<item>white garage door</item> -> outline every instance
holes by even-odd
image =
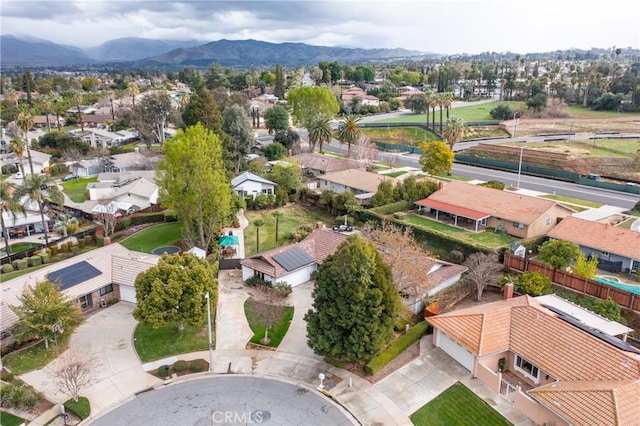
[[[470,371],[472,370],[473,360],[473,354],[457,343],[445,334],[438,329],[438,346],[455,360]]]
[[[136,298],[136,294],[135,287],[130,286],[126,285],[120,285],[120,296],[122,301],[125,301],[135,303],[137,302]]]

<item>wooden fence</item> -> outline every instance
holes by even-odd
[[[634,310],[640,313],[640,295],[635,294],[628,291],[611,286],[561,270],[555,269],[548,265],[528,259],[516,256],[512,254],[505,254],[504,263],[506,267],[520,271],[538,272],[548,277],[555,284],[570,289],[579,293],[605,300],[610,297],[614,301],[622,307]]]

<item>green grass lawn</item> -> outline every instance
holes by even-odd
[[[19,253],[19,252],[28,250],[32,248],[42,247],[42,244],[38,243],[24,242],[19,242],[21,243],[10,244],[10,252],[13,253]],[[1,257],[6,254],[5,252],[5,248],[3,247],[0,251],[0,257]]]
[[[28,348],[18,352],[14,352],[7,355],[3,358],[3,363],[13,374],[21,374],[44,367],[67,349],[70,333],[58,334],[58,339],[57,348],[53,341],[49,341],[49,348],[45,349],[44,340]]]
[[[21,276],[25,275],[43,268],[50,265],[48,264],[39,265],[34,267],[30,267],[26,269],[20,270],[16,270],[12,272],[6,273],[2,273],[0,276],[0,284]]]
[[[182,239],[182,224],[179,222],[170,222],[149,227],[144,229],[121,241],[119,243],[131,250],[146,253],[151,253],[154,248],[171,245],[174,242]]]
[[[70,411],[77,415],[81,419],[87,419],[90,414],[90,404],[89,400],[85,397],[79,397],[77,402],[72,399],[67,400],[64,404],[65,408]]]
[[[27,423],[26,420],[7,412],[1,410],[0,415],[0,425],[5,426],[18,426],[24,423]]]
[[[470,426],[480,425],[485,426],[507,426],[512,424],[489,405],[470,390],[462,384],[458,382],[446,390],[434,399],[413,413],[410,418],[414,425],[419,426],[448,426],[452,425],[461,426],[469,425]]]
[[[63,192],[73,201],[79,203],[83,203],[86,199],[86,193],[88,192],[86,188],[87,184],[94,182],[97,182],[97,177],[91,177],[93,178],[80,179],[76,179],[60,183],[63,188]]]
[[[423,141],[432,141],[441,139],[434,133],[430,131],[427,131],[419,127],[406,127],[398,128],[390,127],[388,128],[362,128],[361,131],[373,141],[386,143],[401,144],[401,145],[416,146]]]
[[[276,320],[270,329],[268,335],[270,339],[269,343],[265,343],[261,342],[265,334],[265,324],[263,317],[260,313],[261,304],[263,303],[250,298],[245,301],[244,307],[245,315],[251,329],[255,333],[250,342],[255,344],[266,345],[272,347],[277,347],[281,342],[287,332],[294,314],[294,307],[290,306],[283,306],[281,312],[280,320]]]
[[[637,218],[636,217],[632,217],[623,222],[618,225],[619,227],[625,229],[630,230],[633,223]]]
[[[580,105],[571,105],[566,108],[570,118],[578,118],[582,119],[595,118],[601,119],[606,118],[612,118],[624,116],[631,116],[638,115],[638,113],[628,112],[624,112],[618,113],[614,111],[595,111]]]
[[[518,240],[512,236],[501,234],[497,234],[489,230],[477,233],[462,229],[429,219],[421,215],[413,214],[400,214],[403,222],[422,228],[438,232],[466,242],[479,245],[490,248],[496,248],[504,246]]]
[[[596,202],[584,200],[566,196],[559,195],[555,195],[547,194],[540,197],[570,204],[575,204],[586,207],[597,208],[601,207],[603,204]]]
[[[150,326],[140,323],[136,328],[134,334],[134,344],[137,352],[142,362],[147,362],[175,355],[197,351],[207,350],[208,344],[208,333],[207,322],[203,320],[203,325],[196,327],[185,324],[185,329],[179,333],[177,323],[171,323],[154,329]]]
[[[271,214],[275,210],[261,211],[255,211],[251,210],[244,212],[250,224],[244,231],[245,254],[247,258],[258,252],[256,248],[256,240],[257,236],[254,222],[258,219],[264,220],[265,224],[259,228],[260,236],[260,252],[262,252],[276,247],[288,244],[288,237],[292,230],[303,224],[308,224],[313,225],[318,221],[322,221],[328,226],[333,224],[334,219],[317,210],[313,210],[297,205],[294,204],[276,209],[274,209],[284,214],[279,221],[279,240],[276,245],[275,232],[275,220]]]
[[[515,108],[526,109],[523,102],[491,102],[484,104],[467,106],[456,108],[452,108],[450,111],[450,115],[457,115],[467,122],[482,121],[491,121],[495,120],[490,116],[490,111],[495,108],[498,104],[507,104],[513,109]],[[409,122],[426,123],[426,114],[408,114],[397,117],[375,121],[378,123],[400,123]],[[439,110],[436,108],[436,125],[439,126]],[[443,123],[446,119],[446,112],[443,112]],[[430,121],[432,121],[432,114],[430,114]]]

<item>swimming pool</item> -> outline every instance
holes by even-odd
[[[613,277],[598,276],[594,278],[594,281],[624,290],[628,291],[632,293],[640,295],[640,285],[635,285],[627,284],[617,281],[616,282],[617,278]]]

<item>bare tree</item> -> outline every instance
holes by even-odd
[[[359,167],[363,169],[367,168],[372,165],[375,161],[378,153],[376,145],[370,141],[370,139],[363,135],[360,135],[351,146],[351,150],[350,154],[352,158],[358,162]]]
[[[69,355],[63,359],[61,365],[54,370],[55,382],[59,391],[67,395],[77,402],[83,389],[84,389],[94,381],[94,373],[97,367],[95,358],[91,357],[81,358]]]
[[[474,283],[477,293],[477,301],[481,301],[482,292],[487,285],[497,282],[500,277],[500,273],[502,266],[498,261],[497,255],[477,252],[470,255],[463,264],[465,266],[469,268],[466,277],[473,285]]]
[[[271,339],[269,337],[268,333],[274,323],[283,317],[284,309],[286,305],[286,298],[279,292],[270,287],[264,286],[256,286],[254,293],[254,311],[257,317],[261,320],[262,324],[265,328],[265,335],[261,340],[262,343],[269,343]]]
[[[118,211],[117,204],[111,200],[103,200],[98,204],[96,205],[97,211],[94,215],[95,221],[103,227],[104,231],[104,236],[106,237],[112,234],[115,230],[118,220]]]

